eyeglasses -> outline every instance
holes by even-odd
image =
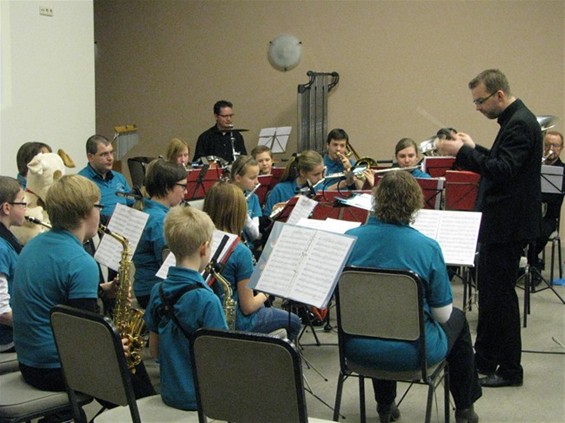
[[[101,204],[94,204],[93,207],[98,208],[101,212],[105,207],[105,206]]]
[[[488,96],[483,98],[480,98],[473,100],[473,103],[478,106],[482,105],[483,104],[490,98],[495,95],[498,91],[495,91]]]
[[[553,148],[554,149],[561,148],[564,146],[561,144],[544,144],[544,148],[547,149]]]
[[[232,118],[236,115],[232,114],[228,114],[222,115],[223,114],[218,114],[219,117],[224,118]]]
[[[183,188],[185,191],[187,188],[187,186],[188,184],[175,183],[175,185],[179,186]]]
[[[26,202],[9,202],[9,204],[14,205],[20,205],[24,207],[25,208],[27,208],[28,203]]]

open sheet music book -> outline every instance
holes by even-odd
[[[259,137],[258,145],[265,145],[269,147],[273,153],[285,153],[286,147],[292,128],[293,127],[280,127],[264,128],[260,130]]]
[[[217,230],[214,230],[212,238],[212,242],[211,246],[212,256],[215,256],[218,248],[224,236],[228,236],[228,241],[218,256],[217,261],[219,263],[225,263],[229,257],[229,256],[239,241],[239,237],[237,235]],[[174,255],[171,251],[167,256],[162,265],[156,274],[156,276],[162,279],[166,279],[170,267],[176,265],[176,260]]]
[[[276,222],[262,255],[248,284],[250,288],[280,297],[324,309],[332,295],[344,265],[357,238],[351,236],[333,233]]]
[[[351,221],[327,218],[325,220],[302,218],[297,222],[297,226],[301,226],[319,230],[323,230],[327,232],[339,233],[343,234],[347,231],[351,229],[356,228],[362,224],[359,222],[353,222]]]
[[[421,209],[416,216],[415,222],[412,226],[427,236],[436,240],[439,244],[442,250],[446,264],[450,265],[469,266],[474,266],[474,261],[482,213],[478,212],[454,211],[445,211],[439,210]]]
[[[148,219],[149,215],[143,212],[118,203],[107,226],[109,230],[118,234],[126,238],[129,242],[130,253],[132,256],[136,249]],[[103,236],[94,256],[95,260],[104,265],[116,271],[118,270],[122,251],[122,244],[110,235]]]

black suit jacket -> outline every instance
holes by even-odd
[[[465,168],[480,174],[481,179],[475,208],[483,213],[479,235],[479,241],[485,243],[496,243],[531,240],[539,236],[541,228],[541,184],[540,179],[542,151],[542,139],[541,130],[536,118],[526,107],[521,100],[517,99],[504,110],[498,118],[500,129],[490,150],[478,145],[473,149],[467,146],[462,147],[456,157],[456,162]]]

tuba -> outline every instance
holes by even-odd
[[[117,328],[121,338],[127,338],[129,342],[129,353],[126,357],[129,368],[135,373],[135,368],[141,361],[141,352],[144,342],[142,338],[142,332],[144,328],[143,311],[133,308],[130,302],[130,275],[131,261],[129,243],[127,239],[121,235],[109,230],[106,226],[100,225],[99,232],[106,234],[115,239],[122,244],[122,250],[120,264],[118,272],[118,289],[114,311],[113,322]]]
[[[224,291],[223,307],[229,331],[235,331],[237,302],[232,298],[233,292],[230,284],[221,274],[217,269],[218,264],[213,258],[207,266],[206,265],[205,271],[210,274],[221,284]]]

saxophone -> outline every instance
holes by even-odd
[[[142,332],[144,328],[143,311],[133,308],[130,302],[130,275],[131,261],[129,243],[127,239],[121,235],[111,231],[103,225],[99,225],[99,232],[106,234],[115,239],[122,244],[122,250],[120,264],[118,272],[118,290],[116,294],[116,299],[113,318],[113,322],[117,328],[121,338],[126,338],[129,342],[129,352],[126,357],[129,369],[135,374],[135,368],[141,361],[141,352],[144,342],[142,338]]]
[[[229,330],[234,331],[236,324],[236,316],[237,302],[232,298],[233,291],[229,282],[222,276],[220,272],[216,269],[218,265],[215,260],[211,260],[209,264],[206,267],[205,271],[209,273],[221,284],[224,291],[223,307],[228,327]]]

